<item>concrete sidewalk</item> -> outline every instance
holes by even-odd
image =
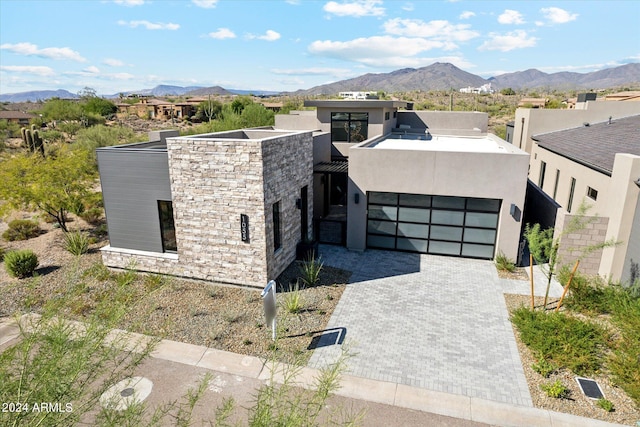
[[[457,427],[493,425],[499,426],[574,427],[600,427],[617,425],[596,420],[535,408],[512,405],[471,397],[428,390],[405,385],[351,376],[344,374],[341,378],[341,387],[329,403],[330,409],[347,408],[367,411],[362,424],[368,426],[400,426],[431,425]],[[214,420],[216,409],[225,397],[233,396],[239,407],[249,407],[257,389],[267,381],[272,379],[277,382],[282,380],[281,370],[288,368],[283,365],[272,366],[257,358],[199,346],[167,340],[162,340],[147,361],[141,366],[136,374],[150,379],[155,384],[147,401],[151,406],[178,399],[208,372],[213,375],[213,380],[195,412],[195,420]],[[19,330],[14,321],[0,322],[0,351],[19,337]],[[115,330],[111,336],[113,340],[127,339],[132,350],[152,338],[146,336]],[[294,382],[302,387],[309,387],[320,371],[303,366]]]

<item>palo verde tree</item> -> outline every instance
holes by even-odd
[[[0,213],[6,213],[13,209],[32,209],[40,211],[52,217],[59,225],[62,230],[68,231],[66,223],[68,213],[80,214],[83,209],[83,201],[90,193],[90,188],[95,179],[96,171],[88,152],[84,150],[77,150],[61,149],[56,155],[44,158],[40,155],[28,153],[19,154],[3,160],[0,164],[0,199],[4,202],[0,207]]]
[[[558,270],[561,260],[559,256],[560,245],[562,237],[582,230],[596,218],[592,216],[587,216],[589,207],[583,201],[576,212],[561,232],[555,237],[555,229],[551,228],[541,229],[540,224],[526,225],[524,234],[528,244],[530,252],[536,263],[541,266],[541,269],[547,279],[547,283],[544,301],[544,306],[546,309],[552,279]],[[597,250],[613,246],[619,243],[611,239],[603,242],[576,249],[580,252],[576,259],[580,259]]]

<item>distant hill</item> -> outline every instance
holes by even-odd
[[[189,96],[197,96],[218,95],[233,95],[234,93],[223,88],[219,86],[212,86],[214,87],[200,88],[186,92],[184,95]]]
[[[344,91],[372,91],[379,90],[392,93],[396,92],[418,90],[446,90],[452,88],[460,88],[470,86],[477,87],[488,83],[484,78],[464,71],[448,63],[435,63],[429,66],[417,69],[411,68],[400,69],[389,73],[367,74],[354,78],[295,92],[299,95],[329,95]]]
[[[62,89],[52,90],[32,91],[16,93],[4,94],[0,95],[0,102],[9,102],[13,103],[26,102],[35,102],[52,98],[71,99],[79,98],[79,96]]]
[[[503,88],[510,87],[517,90],[524,89],[546,88],[551,89],[565,90],[578,89],[600,89],[628,85],[640,84],[640,63],[632,63],[613,68],[606,69],[588,73],[562,72],[548,74],[535,69],[531,69],[519,72],[509,73],[490,78],[489,80],[496,88]]]
[[[509,87],[516,90],[532,89],[553,90],[591,90],[612,88],[624,86],[640,87],[640,63],[633,63],[589,73],[561,72],[548,74],[535,69],[503,74],[486,79],[462,70],[449,63],[435,63],[426,67],[401,69],[388,73],[370,73],[357,77],[290,93],[299,96],[334,95],[343,91],[383,91],[389,93],[420,90],[424,91],[458,89],[468,87],[479,87],[488,83],[498,90]],[[281,94],[273,91],[226,89],[216,85],[212,87],[159,85],[151,89],[144,89],[136,91],[120,92],[125,95],[134,94],[157,97],[164,96],[182,96],[231,95],[235,94],[243,95],[267,96]],[[54,97],[67,98],[79,97],[65,90],[44,90],[0,95],[0,102],[33,102]],[[108,97],[117,98],[120,93]]]

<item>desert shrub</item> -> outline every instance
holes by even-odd
[[[604,398],[601,398],[597,400],[596,404],[601,408],[607,412],[613,412],[614,410],[614,406],[612,402]]]
[[[320,257],[316,258],[312,253],[311,256],[301,264],[300,268],[301,278],[303,282],[306,286],[314,286],[319,282],[320,278],[320,274],[323,267],[323,263]]]
[[[541,357],[537,362],[531,365],[532,369],[539,374],[546,378],[547,378],[556,370],[555,366],[545,359]]]
[[[540,387],[549,397],[558,398],[563,398],[568,396],[569,392],[568,388],[559,380],[553,381],[555,382],[541,384]]]
[[[501,251],[499,251],[495,258],[495,263],[497,268],[502,271],[514,272],[516,268],[514,261],[510,259]]]
[[[39,263],[36,254],[32,251],[27,249],[23,250],[10,251],[5,254],[4,259],[5,267],[10,276],[20,278],[24,278],[30,276],[32,276]]]
[[[6,254],[6,249],[2,247],[0,247],[0,262],[2,262],[4,258],[5,252]]]
[[[103,210],[97,207],[93,207],[86,210],[81,213],[80,216],[83,220],[90,224],[94,225],[98,225],[102,218]]]
[[[289,292],[286,293],[284,297],[284,306],[285,310],[289,313],[296,314],[302,311],[304,305],[304,301],[300,291],[297,281],[293,287],[289,286]]]
[[[41,230],[37,222],[30,220],[26,220],[16,219],[9,222],[8,226],[9,228],[3,233],[2,237],[6,240],[11,241],[26,240],[31,238],[36,237],[40,234]]]
[[[536,354],[560,367],[566,367],[578,375],[593,373],[602,367],[602,355],[607,343],[608,334],[601,326],[569,316],[563,313],[548,313],[541,311],[532,311],[526,307],[522,307],[515,310],[512,315],[512,321],[520,332],[521,340]]]
[[[89,243],[89,237],[86,233],[79,231],[75,231],[71,232],[64,233],[64,248],[69,252],[77,256],[84,254],[88,251]]]

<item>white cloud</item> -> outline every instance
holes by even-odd
[[[45,66],[0,66],[0,70],[4,71],[21,73],[32,74],[42,76],[51,76],[55,74],[53,70],[49,67]]]
[[[385,9],[378,6],[382,4],[382,0],[355,0],[353,1],[347,1],[340,3],[334,1],[330,1],[325,4],[323,8],[324,11],[334,15],[341,16],[363,17],[364,16],[381,16],[385,14]]]
[[[95,66],[89,66],[83,70],[83,72],[91,74],[96,74],[100,73],[100,69]]]
[[[543,8],[540,10],[547,20],[554,24],[560,24],[565,23],[576,20],[579,14],[571,13],[558,7],[550,7],[548,8]]]
[[[470,11],[464,11],[459,15],[459,19],[468,19],[475,16],[477,15],[474,12]]]
[[[199,7],[204,8],[208,8],[208,9],[216,7],[218,0],[192,0],[192,3]]]
[[[0,45],[0,49],[7,50],[17,54],[29,56],[35,56],[57,60],[71,60],[79,62],[87,61],[79,53],[67,47],[59,48],[55,47],[39,49],[37,45],[26,42],[24,43],[10,44],[4,44]]]
[[[477,49],[482,50],[498,50],[503,52],[512,51],[510,50],[536,46],[537,38],[528,36],[526,32],[527,31],[519,30],[518,30],[504,34],[494,33],[489,33],[489,40],[486,41]]]
[[[221,40],[226,39],[234,38],[237,36],[234,32],[227,28],[218,28],[215,32],[211,32],[207,35],[212,38]]]
[[[120,67],[125,65],[123,61],[117,59],[111,58],[105,58],[103,61],[104,64],[114,67]]]
[[[277,40],[281,38],[281,36],[278,32],[271,30],[267,30],[265,34],[264,35],[260,35],[248,34],[245,36],[249,39],[258,39],[268,41],[273,41]]]
[[[524,24],[525,22],[521,13],[514,10],[506,9],[498,18],[498,22],[501,24]]]
[[[131,28],[143,27],[149,30],[178,30],[181,26],[179,24],[169,23],[153,23],[149,21],[144,20],[140,20],[128,21],[119,20],[118,24],[122,26],[127,26]]]
[[[333,41],[314,41],[307,49],[313,54],[340,59],[377,67],[412,67],[428,65],[428,59],[415,57],[425,51],[437,48],[443,48],[447,46],[445,42],[420,38],[396,37],[388,36],[376,36],[367,38],[360,38],[345,42]]]
[[[409,12],[414,10],[414,5],[411,3],[406,3],[405,5],[401,7],[404,11],[408,11]]]
[[[134,6],[138,6],[143,5],[145,1],[143,0],[114,0],[114,3],[130,7]]]
[[[470,25],[466,24],[452,24],[445,20],[437,20],[426,22],[416,19],[406,19],[394,18],[384,23],[383,27],[386,33],[399,36],[426,38],[444,42],[442,47],[446,49],[453,49],[457,47],[456,42],[466,41],[479,36],[478,32],[470,30]]]

